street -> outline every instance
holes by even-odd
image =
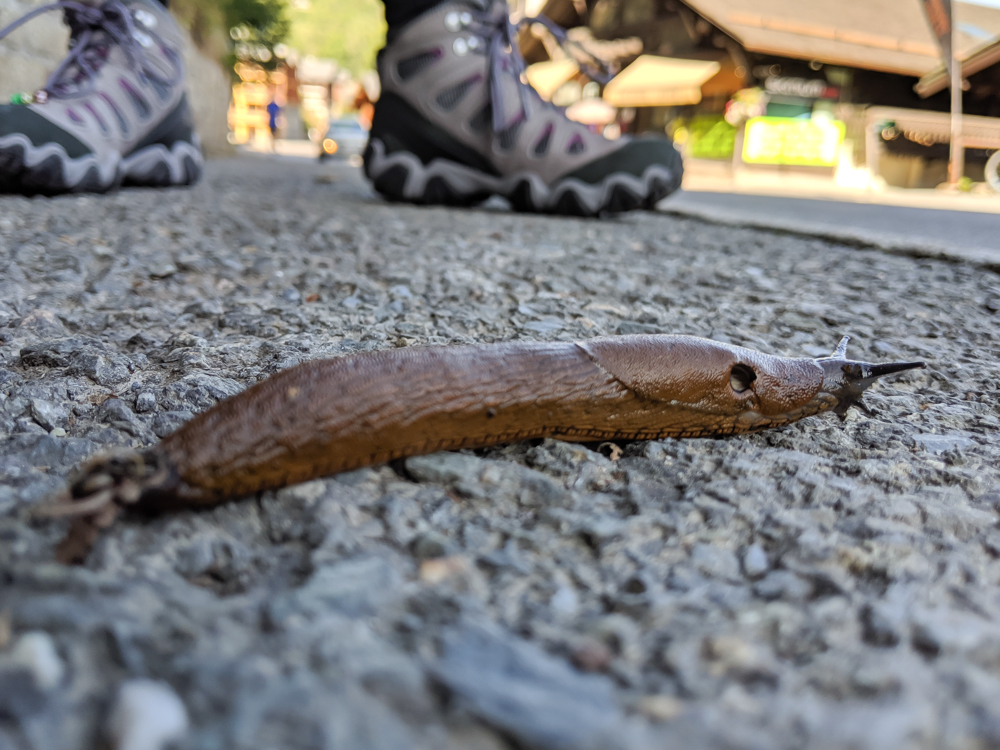
[[[897,248],[933,249],[980,262],[1000,263],[1000,214],[976,211],[942,210],[893,205],[879,205],[839,200],[810,199],[702,191],[686,191],[662,204],[663,210],[757,226],[797,229],[843,237],[847,240],[856,238]],[[994,201],[1000,206],[1000,197]]]
[[[973,264],[891,254],[818,239],[646,211],[600,221],[518,215],[495,205],[466,210],[386,204],[345,163],[247,155],[209,163],[206,179],[191,190],[124,190],[110,196],[0,197],[0,650],[11,633],[39,632],[49,645],[0,655],[0,748],[84,750],[103,743],[114,690],[126,677],[165,681],[187,707],[190,725],[178,749],[447,748],[454,750],[642,748],[848,749],[992,747],[1000,744],[1000,449],[997,439],[1000,277]],[[571,341],[606,335],[658,332],[698,335],[783,356],[824,357],[848,334],[853,357],[872,362],[926,360],[928,368],[883,379],[843,421],[829,413],[751,436],[584,445],[548,440],[414,458],[323,479],[204,510],[124,515],[105,531],[83,568],[54,564],[54,548],[68,524],[31,515],[89,455],[151,444],[197,413],[284,368],[309,360],[398,347],[531,340]],[[996,250],[997,217],[688,192],[672,205],[858,226],[882,234]]]

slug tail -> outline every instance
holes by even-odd
[[[151,492],[161,492],[175,480],[159,452],[153,448],[144,452],[123,451],[99,457],[83,467],[69,482],[68,487],[34,512],[38,516],[48,518],[73,518],[73,523],[57,549],[56,556],[59,561],[68,564],[79,564],[84,561],[101,530],[111,525],[124,507],[135,505]]]

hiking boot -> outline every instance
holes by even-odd
[[[10,104],[0,105],[0,192],[51,194],[80,191],[103,192],[122,184],[159,187],[194,184],[201,174],[204,161],[185,94],[180,30],[166,9],[154,0],[108,0],[102,3],[80,0],[62,0],[29,13],[0,32],[0,38],[43,11],[61,9],[71,30],[70,51],[42,89],[31,95],[16,95]]]
[[[587,216],[651,207],[681,186],[682,166],[679,154],[666,138],[623,138],[613,142],[568,119],[561,109],[545,101],[521,79],[525,66],[517,47],[516,28],[510,21],[504,0],[485,1],[485,10],[468,1],[439,4],[392,34],[378,61],[382,92],[375,109],[364,168],[377,191],[389,199],[428,204],[471,205],[496,194],[507,198],[517,210]]]

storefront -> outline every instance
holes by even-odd
[[[673,135],[688,159],[727,162],[740,169],[804,170],[815,173],[859,174],[875,163],[866,152],[871,143],[864,110],[873,106],[947,112],[947,91],[941,91],[940,51],[919,3],[912,0],[844,0],[834,3],[759,0],[750,8],[740,0],[655,0],[645,3],[605,0],[585,4],[568,0],[548,0],[542,12],[561,9],[569,16],[574,11],[596,39],[605,41],[635,38],[641,42],[643,55],[620,59],[622,71],[604,90],[605,101],[619,108],[619,120],[629,118],[628,129],[635,132],[664,130]],[[990,108],[1000,108],[1000,67],[995,39],[1000,39],[1000,9],[958,3],[955,7],[959,55],[974,65],[964,105],[966,113],[997,116]],[[719,68],[708,78],[684,78],[683,68],[707,70],[711,62]],[[900,143],[877,144],[891,162]],[[869,172],[868,179],[875,180],[880,172]]]

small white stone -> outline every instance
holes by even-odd
[[[66,430],[60,427],[55,427],[57,428],[52,429],[50,433],[53,436],[58,437],[62,437],[67,434]]]
[[[747,577],[752,578],[758,578],[764,575],[770,569],[770,564],[766,551],[758,544],[754,544],[746,549],[743,558],[743,569]]]
[[[170,686],[165,683],[146,679],[135,679],[125,682],[120,688],[109,720],[108,731],[116,750],[161,750],[166,745],[183,737],[188,730],[189,722],[185,706]]]
[[[146,392],[141,392],[137,395],[136,402],[136,406],[135,411],[139,413],[147,413],[154,410],[156,405],[156,398],[152,393]]]
[[[42,631],[29,631],[20,636],[13,648],[9,658],[12,663],[22,666],[30,670],[36,685],[43,690],[49,690],[58,686],[62,680],[65,670],[64,665],[56,649],[54,642],[50,635]]]
[[[561,614],[572,615],[576,613],[579,609],[579,598],[577,594],[571,587],[565,586],[561,586],[550,599],[550,605],[552,609]]]

